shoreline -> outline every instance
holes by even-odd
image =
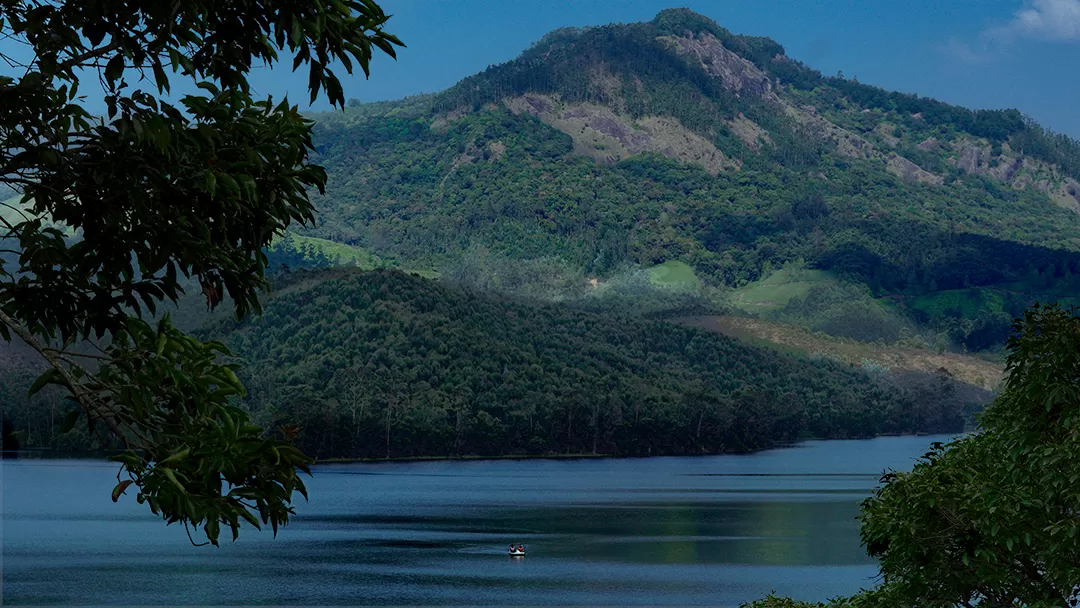
[[[441,456],[419,456],[364,458],[334,457],[314,460],[311,466],[333,464],[372,464],[385,463],[514,460],[585,460],[608,459],[638,459],[672,457],[696,457],[748,455],[778,449],[789,449],[808,441],[865,441],[888,437],[914,437],[938,435],[956,438],[972,431],[964,430],[959,432],[925,433],[888,433],[865,437],[835,438],[806,437],[793,441],[753,450],[709,453],[663,454],[648,455],[575,453],[479,455]],[[120,454],[124,450],[76,451],[53,450],[46,447],[2,451],[2,460],[107,460],[109,456]]]

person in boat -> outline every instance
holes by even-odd
[[[512,544],[510,544],[509,549],[510,552],[514,552],[515,550],[515,546]]]
[[[519,545],[518,547],[518,551],[520,552],[524,552],[525,550],[523,545]]]

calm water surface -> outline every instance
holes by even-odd
[[[10,604],[670,604],[736,605],[771,591],[817,601],[872,585],[877,569],[859,547],[857,508],[885,468],[904,470],[934,442],[948,439],[933,436],[818,442],[745,456],[561,461],[489,461],[329,465],[317,467],[309,484],[312,502],[298,504],[296,519],[277,536],[248,530],[235,545],[192,548],[182,527],[166,527],[129,495],[114,505],[109,497],[117,468],[95,461],[20,460],[3,462],[3,602]],[[514,560],[504,554],[509,542],[525,543],[529,557]]]

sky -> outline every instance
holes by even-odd
[[[839,72],[862,82],[974,108],[1015,107],[1052,129],[1080,138],[1080,25],[1080,0],[480,0],[379,0],[384,9],[393,16],[386,27],[406,44],[395,61],[381,56],[373,62],[371,79],[365,80],[362,74],[342,77],[346,97],[370,102],[439,91],[488,66],[510,60],[546,33],[559,27],[647,21],[664,8],[685,6],[707,16],[734,33],[770,36],[785,46],[787,54],[830,76]],[[260,70],[250,78],[260,94],[289,95],[293,101],[306,101],[306,76],[281,65],[271,70]],[[323,100],[314,109],[329,109]]]

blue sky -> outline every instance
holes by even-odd
[[[375,61],[370,81],[361,76],[343,77],[346,96],[370,102],[441,90],[489,65],[508,61],[553,28],[649,20],[662,8],[688,6],[736,33],[771,36],[786,47],[788,54],[827,74],[843,73],[867,83],[976,108],[1015,107],[1053,129],[1080,137],[1080,0],[478,0],[381,0],[380,4],[393,16],[387,28],[407,43],[396,62],[382,57]],[[290,96],[294,101],[306,101],[306,77],[282,66],[252,75],[259,93]]]

